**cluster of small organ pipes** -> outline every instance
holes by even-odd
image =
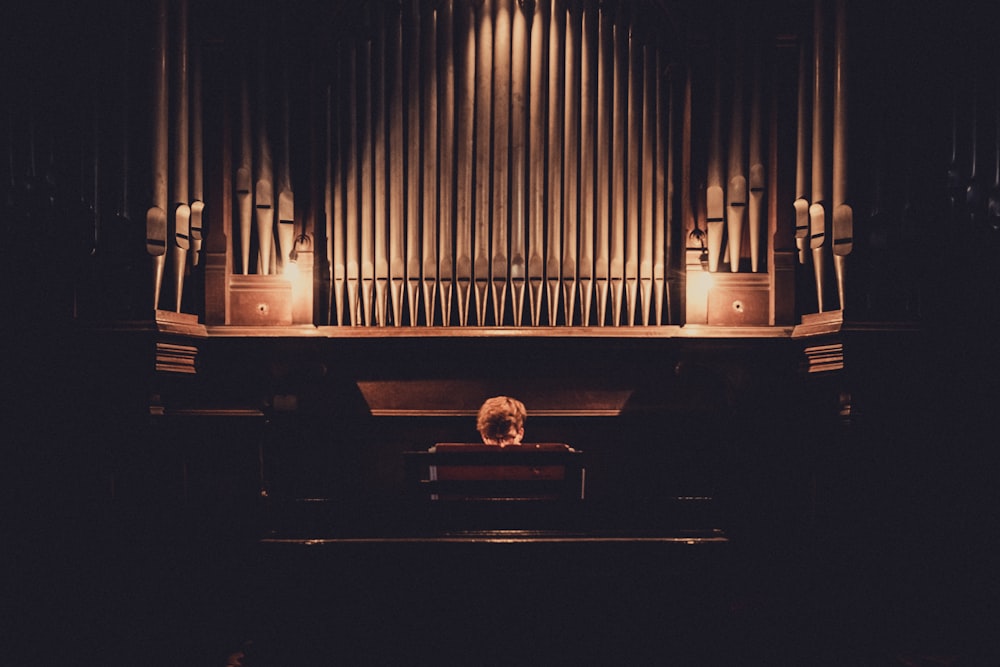
[[[162,0],[158,5],[152,77],[153,91],[152,201],[146,215],[146,248],[153,261],[153,307],[159,310],[167,267],[167,258],[172,259],[170,266],[175,310],[181,313],[185,276],[188,272],[188,262],[197,263],[202,239],[202,221],[204,214],[204,178],[201,91],[201,62],[198,49],[188,48],[187,2],[179,3],[175,17],[173,50],[168,39],[170,31],[167,3]],[[173,95],[167,94],[172,65],[174,72],[175,89]]]
[[[728,107],[722,109],[721,74],[716,71],[706,176],[696,216],[684,198],[691,186],[691,76],[677,92],[674,75],[653,43],[644,43],[623,11],[616,16],[596,4],[570,8],[560,0],[526,3],[515,0],[485,0],[481,2],[412,3],[386,15],[372,38],[345,49],[327,92],[324,192],[330,324],[359,326],[654,325],[674,322],[669,285],[685,248],[707,252],[708,270],[766,271],[765,159],[762,149],[761,71],[755,58],[749,104],[745,104],[739,74]],[[794,211],[800,261],[813,262],[821,311],[826,257],[832,255],[842,305],[845,256],[851,251],[852,215],[847,197],[844,2],[836,1],[833,67],[824,61],[826,36],[820,1],[816,1],[814,53],[801,49]],[[252,109],[246,75],[241,82],[235,167],[234,248],[237,272],[262,274],[281,273],[288,267],[297,236],[290,173],[287,76],[284,72],[281,137],[268,137],[265,102]],[[177,51],[178,84],[171,197],[166,191],[166,103],[157,104],[154,203],[147,217],[149,251],[155,260],[158,300],[165,258],[172,255],[178,311],[188,248],[200,237],[201,171],[187,174],[188,127],[185,43]],[[157,65],[158,95],[166,93],[166,42],[163,28]],[[730,118],[728,174],[723,176],[721,116]],[[825,135],[824,114],[833,106],[833,141]],[[272,162],[272,142],[280,144],[277,183]],[[196,123],[200,112],[193,102],[189,117]],[[832,151],[832,180],[826,174]]]

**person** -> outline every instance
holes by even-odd
[[[527,417],[525,406],[520,400],[506,396],[495,396],[487,399],[480,407],[477,418],[477,428],[484,443],[490,445],[498,445],[502,447],[513,445],[520,445],[524,436],[524,423]]]

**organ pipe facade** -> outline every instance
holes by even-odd
[[[327,124],[319,134],[330,157],[324,190],[330,193],[322,217],[300,222],[304,234],[324,236],[325,257],[317,257],[315,324],[362,327],[626,327],[684,324],[685,252],[695,221],[679,213],[678,161],[682,135],[702,132],[702,114],[679,123],[676,112],[685,81],[678,64],[679,45],[664,39],[663,26],[649,25],[649,14],[626,3],[500,0],[376,4],[363,12],[360,32],[339,43],[323,69],[331,95],[298,90],[299,100],[311,94],[325,101]],[[761,272],[757,279],[767,293],[767,229],[756,229],[760,239],[731,247],[753,248],[760,256],[725,260],[726,271]],[[242,256],[250,238],[266,232],[235,220],[229,252]],[[267,274],[272,261],[253,256],[234,263],[246,276]],[[276,88],[265,75],[276,68],[261,65],[260,88]],[[251,115],[266,124],[266,97]],[[277,237],[254,240],[255,247],[281,246]],[[252,285],[253,278],[238,277],[233,284]],[[257,161],[271,151],[261,144]]]

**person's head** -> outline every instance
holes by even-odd
[[[484,443],[503,446],[520,444],[524,435],[524,423],[527,417],[525,406],[521,401],[505,396],[498,396],[487,399],[480,408],[477,419],[477,428]]]

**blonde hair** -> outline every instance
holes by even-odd
[[[512,427],[518,431],[522,429],[527,416],[524,404],[519,400],[505,396],[497,396],[488,399],[484,402],[479,410],[477,418],[477,429],[484,440],[488,442],[498,442],[504,440],[508,435]]]

